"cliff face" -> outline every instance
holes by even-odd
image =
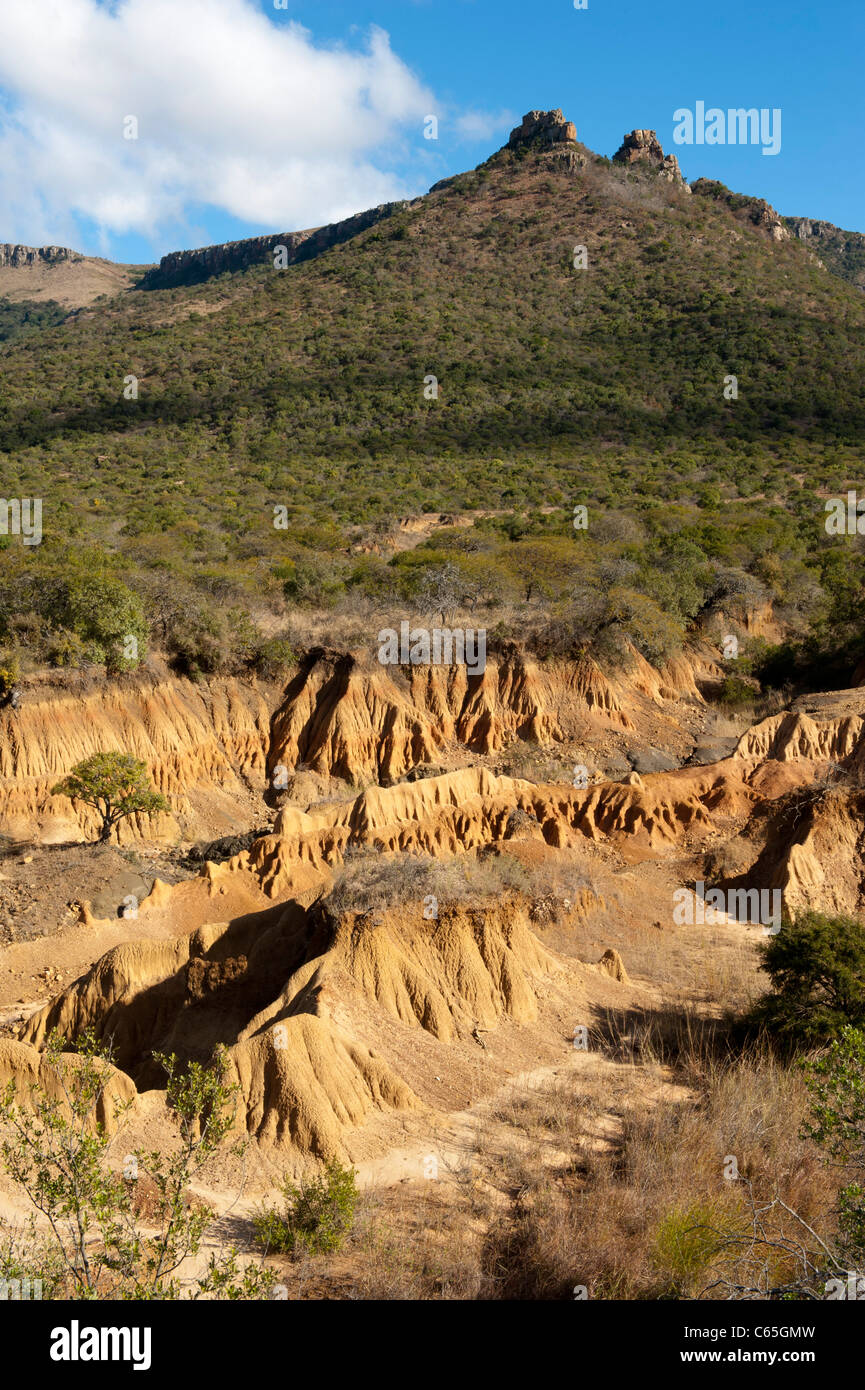
[[[382,205],[362,212],[340,222],[313,229],[290,233],[275,234],[192,250],[175,252],[163,257],[159,265],[145,274],[138,288],[150,290],[197,284],[223,273],[240,271],[259,264],[273,264],[278,248],[285,247],[284,264],[289,265],[314,258],[334,246],[342,243],[410,206],[407,202],[396,202]]]
[[[37,840],[47,843],[94,838],[99,826],[93,811],[62,796],[52,797],[49,791],[76,763],[98,751],[123,751],[145,761],[153,786],[171,800],[172,814],[130,818],[118,827],[121,842],[149,839],[205,838],[255,827],[260,821],[260,793],[263,789],[272,691],[227,679],[198,684],[172,677],[130,685],[104,686],[82,697],[64,691],[27,691],[18,710],[0,712],[0,833],[17,840]]]
[[[0,244],[0,268],[19,268],[37,265],[52,265],[81,258],[79,254],[70,249],[53,246],[38,248],[12,244]]]

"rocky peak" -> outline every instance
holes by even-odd
[[[512,130],[508,143],[509,149],[528,144],[558,144],[577,141],[577,133],[575,124],[565,119],[560,108],[550,111],[532,110],[524,116],[521,125]]]
[[[654,130],[636,129],[624,136],[622,145],[613,157],[613,163],[629,165],[639,161],[645,161],[656,169],[659,177],[670,182],[685,185],[677,159],[674,155],[665,155]]]
[[[40,264],[54,264],[79,258],[77,253],[67,248],[52,246],[36,248],[21,245],[0,243],[0,268],[11,267],[16,268]]]

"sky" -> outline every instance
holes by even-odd
[[[40,0],[0,0],[0,242],[66,246],[119,261],[146,264],[175,249],[321,225],[385,201],[419,195],[444,176],[474,167],[502,145],[527,110],[561,107],[589,148],[611,156],[631,128],[654,128],[665,150],[678,156],[685,178],[709,177],[770,202],[783,214],[805,215],[865,233],[865,198],[857,96],[865,69],[865,7],[860,0],[730,0],[726,3],[608,0],[492,0]],[[760,144],[676,144],[677,112],[697,110],[697,103],[723,111],[743,107],[771,112],[779,150],[767,155]]]

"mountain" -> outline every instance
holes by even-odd
[[[588,504],[623,573],[647,565],[638,538],[675,531],[712,560],[768,574],[763,547],[797,555],[807,569],[826,545],[822,498],[857,482],[865,426],[865,301],[858,286],[834,271],[766,202],[700,179],[690,188],[651,130],[634,130],[611,161],[588,150],[561,111],[533,111],[488,160],[410,203],[389,205],[333,227],[175,255],[139,275],[134,287],[0,347],[0,496],[44,497],[47,546],[32,547],[19,562],[40,596],[39,568],[84,551],[135,585],[142,573],[170,574],[216,602],[271,603],[274,592],[332,603],[352,584],[388,593],[394,571],[378,560],[381,531],[408,514],[471,512],[477,523],[458,545],[477,552],[481,526],[498,527],[513,544],[540,528],[566,546],[575,502]],[[546,556],[552,594],[573,581],[572,561]],[[652,582],[651,594],[681,622],[685,608]],[[634,523],[602,519],[605,513],[629,514]],[[57,276],[74,261],[45,268]]]

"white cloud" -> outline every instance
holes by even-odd
[[[392,170],[394,158],[413,130],[420,141],[424,116],[436,108],[433,95],[391,49],[388,35],[375,27],[354,46],[321,46],[298,24],[275,24],[249,0],[121,0],[110,7],[93,0],[40,0],[39,4],[0,0],[0,204],[0,240],[71,244],[80,218],[94,220],[106,235],[133,232],[157,235],[161,227],[183,220],[185,209],[196,203],[210,204],[244,220],[286,230],[316,225],[412,192]],[[123,139],[123,120],[130,115],[138,117],[139,139]]]

